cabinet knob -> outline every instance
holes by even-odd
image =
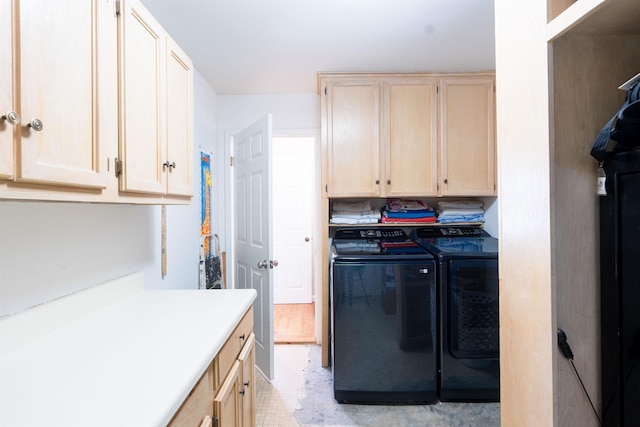
[[[444,178],[446,179],[443,180],[444,184],[448,184],[448,179]]]
[[[249,387],[249,383],[250,385],[249,381],[244,382],[244,387]]]
[[[20,121],[20,117],[18,113],[14,111],[7,111],[5,115],[1,116],[0,119],[2,119],[6,120],[9,124],[13,125],[17,125]]]
[[[389,180],[391,179],[387,180],[387,185],[390,185],[391,184],[391,180]]]
[[[168,167],[170,170],[174,168],[176,168],[176,166],[175,162],[173,162],[169,163],[167,160],[166,162],[162,164],[163,168],[164,169]]]
[[[379,185],[379,182],[381,181],[377,180],[375,182],[376,185]]]
[[[31,128],[35,131],[39,131],[38,132],[43,130],[43,124],[41,120],[37,118],[33,118],[27,125],[27,127]]]

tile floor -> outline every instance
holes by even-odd
[[[257,372],[256,409],[256,423],[258,427],[288,427],[293,426],[316,427],[323,426],[346,427],[410,426],[439,427],[500,427],[499,403],[439,403],[431,405],[399,405],[393,406],[371,405],[354,405],[338,404],[333,398],[331,371],[320,366],[320,345],[275,345],[274,380],[270,382],[259,372]]]

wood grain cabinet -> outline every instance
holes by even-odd
[[[221,349],[212,361],[170,422],[168,427],[194,427],[212,425],[219,427],[252,427],[256,425],[255,408],[256,397],[255,382],[255,336],[253,332],[253,308],[249,308]]]
[[[495,195],[495,130],[494,76],[485,74],[454,75],[392,74],[338,74],[319,74],[319,86],[322,102],[322,123],[324,150],[323,172],[327,197],[411,197]]]
[[[120,174],[120,190],[126,192],[159,195],[193,196],[192,169],[193,66],[191,61],[173,41],[154,18],[138,0],[123,0],[119,24],[120,46],[120,140],[118,166]]]
[[[441,79],[441,103],[440,140],[439,150],[440,154],[440,196],[491,196],[496,194],[495,181],[495,108],[494,77],[488,76],[456,77],[445,77]]]
[[[103,75],[96,65],[115,64],[116,58],[108,58],[110,51],[101,49],[115,34],[108,33],[110,28],[116,29],[112,3],[95,0],[70,0],[63,5],[44,0],[4,1],[0,4],[0,73],[0,168],[0,179],[27,184],[40,184],[100,190],[107,186],[107,161],[105,133],[101,131],[99,125],[109,111],[108,98],[100,96],[108,89],[108,76]]]

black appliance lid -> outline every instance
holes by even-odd
[[[498,253],[498,240],[492,237],[485,231],[479,228],[471,227],[460,227],[458,228],[425,228],[417,229],[412,235],[415,241],[421,246],[439,258],[450,257],[497,257]]]
[[[345,259],[357,259],[387,257],[416,258],[428,259],[432,258],[429,252],[408,237],[404,230],[388,228],[382,229],[340,229],[335,232],[332,243],[334,253],[338,258]]]
[[[425,227],[421,228],[417,228],[414,233],[417,238],[456,237],[491,237],[485,230],[479,227]]]

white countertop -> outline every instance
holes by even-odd
[[[255,290],[177,290],[173,291],[141,291],[109,305],[0,355],[0,427],[80,426],[137,427],[166,425],[255,299]]]

